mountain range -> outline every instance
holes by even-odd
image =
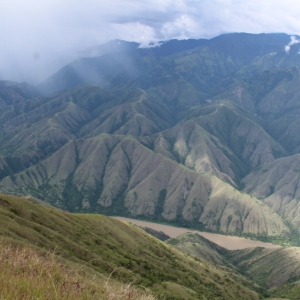
[[[83,52],[82,57],[66,66],[36,87],[23,83],[0,81],[0,189],[4,194],[31,195],[59,208],[73,212],[100,213],[111,215],[119,215],[170,223],[225,234],[240,235],[279,242],[283,241],[298,245],[299,206],[300,138],[298,134],[300,109],[300,62],[298,37],[285,34],[257,34],[233,33],[206,40],[170,41],[149,49],[139,48],[137,44],[117,41]]]

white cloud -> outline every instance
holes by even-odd
[[[300,43],[300,40],[299,40],[294,36],[289,37],[291,38],[291,40],[289,44],[285,46],[285,49],[286,53],[289,53],[290,50],[292,45],[294,45]]]
[[[178,39],[187,39],[191,37],[193,37],[197,35],[197,31],[198,25],[196,21],[190,16],[186,14],[182,14],[184,15],[181,15],[171,22],[165,22],[161,28],[161,33],[165,40],[166,38],[164,37],[169,37],[170,39],[175,37]]]
[[[295,44],[296,44],[300,43],[300,39],[299,41],[295,36],[291,36],[291,40],[289,44],[291,46]]]
[[[139,22],[129,22],[124,24],[120,24],[116,23],[111,25],[115,32],[122,32],[122,35],[116,35],[117,37],[118,38],[129,41],[138,41],[141,45],[143,47],[147,47],[149,43],[150,42],[154,42],[158,41],[158,40],[154,38],[155,34],[154,29],[148,25],[142,24]]]
[[[74,0],[14,0],[6,1],[1,2],[0,19],[0,38],[1,42],[0,55],[0,78],[5,78],[17,80],[25,79],[35,81],[39,81],[64,63],[72,59],[73,54],[84,49],[116,38],[139,42],[143,45],[161,40],[191,38],[210,38],[223,33],[234,32],[250,32],[254,33],[269,32],[285,32],[289,34],[300,34],[300,0],[254,0],[250,1],[240,0],[149,0],[145,1],[137,0],[88,0],[84,1]]]

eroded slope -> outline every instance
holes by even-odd
[[[289,231],[283,223],[282,219],[268,207],[255,198],[238,191],[228,184],[215,177],[208,174],[200,174],[185,167],[152,151],[141,144],[135,139],[116,135],[101,135],[95,138],[83,139],[69,142],[57,152],[42,162],[16,175],[4,178],[0,183],[1,190],[10,193],[31,194],[47,201],[54,205],[73,211],[85,211],[100,212],[153,219],[192,225],[215,232],[245,234],[279,236]]]

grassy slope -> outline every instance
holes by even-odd
[[[228,263],[221,254],[227,250],[221,247],[214,243],[199,235],[188,232],[181,235],[175,238],[172,238],[166,241],[166,243],[172,245],[183,252],[195,257],[200,257],[206,259],[206,260],[219,265],[228,265]]]
[[[288,248],[274,249],[252,248],[241,250],[229,251],[226,256],[229,261],[235,265],[245,274],[263,286],[270,288],[281,286],[285,284],[294,282],[300,279],[300,248],[296,247],[290,247]]]
[[[233,84],[229,90],[220,95],[216,96],[216,99],[227,99],[260,117],[265,129],[276,141],[280,143],[289,154],[294,154],[299,153],[299,141],[298,133],[300,108],[298,99],[300,91],[299,89],[300,75],[299,62],[294,61],[288,68],[281,68],[277,69],[274,65],[270,65],[268,70],[247,77],[240,81]],[[287,58],[293,55],[283,54]],[[294,56],[296,58],[296,52]]]
[[[58,257],[55,254],[39,250],[35,247],[16,242],[5,238],[1,238],[0,245],[0,299],[12,300],[47,299],[59,299],[63,300],[84,299],[121,300],[125,299],[144,300],[154,300],[154,296],[147,292],[127,284],[123,284],[112,280],[108,277],[100,276],[95,272],[94,277],[89,269],[79,265],[73,264]]]
[[[294,247],[275,249],[266,249],[259,247],[240,250],[227,250],[215,244],[196,234],[191,233],[187,233],[175,238],[170,239],[166,242],[195,258],[200,257],[217,264],[232,269],[231,277],[236,280],[240,276],[239,280],[243,280],[238,271],[258,284],[268,290],[267,294],[274,297],[279,297],[291,299],[299,299],[300,286],[299,282],[300,276],[300,248]],[[250,283],[246,280],[244,286]]]
[[[0,108],[0,124],[2,128],[0,135],[0,158],[0,178],[15,174],[35,164],[54,153],[70,140],[80,137],[94,136],[104,132],[115,134],[140,135],[152,134],[170,127],[174,122],[168,108],[159,100],[138,89],[132,89],[119,95],[112,94],[106,90],[93,86],[69,90],[55,97],[41,97],[23,100],[18,102],[14,101]]]
[[[82,264],[96,271],[107,274],[111,273],[121,281],[126,282],[132,282],[137,285],[142,285],[149,288],[158,295],[163,295],[168,299],[177,299],[173,291],[174,285],[179,292],[179,299],[196,299],[200,297],[204,299],[259,299],[258,295],[230,278],[226,272],[207,262],[202,260],[198,262],[184,255],[178,251],[130,225],[99,215],[75,215],[46,206],[30,202],[22,198],[0,195],[0,235],[33,246],[53,251],[54,249],[57,254],[70,261]]]
[[[181,123],[170,129],[163,131],[163,132],[140,139],[140,142],[150,149],[182,164],[198,173],[209,173],[215,175],[224,181],[229,183],[234,186],[245,173],[246,175],[245,167],[241,161],[237,158],[229,148],[222,144],[220,140],[209,133],[192,119],[190,119]],[[200,112],[203,113],[204,109]]]
[[[257,284],[250,281],[246,277],[242,276],[235,264],[232,263],[227,257],[232,251],[226,249],[212,242],[197,234],[189,232],[181,235],[175,238],[167,239],[167,243],[173,246],[183,252],[196,259],[204,259],[222,268],[228,272],[228,276],[232,279],[242,283],[245,287],[259,291],[265,295],[269,295],[266,289],[262,288]],[[252,278],[254,282],[256,280]]]
[[[278,288],[272,290],[273,296],[276,297],[283,297],[287,298],[291,300],[297,300],[299,299],[300,291],[300,281],[293,283],[284,285]]]
[[[210,133],[216,137],[234,153],[247,167],[248,171],[256,167],[265,162],[272,161],[277,158],[286,155],[286,153],[281,145],[272,138],[263,128],[256,118],[248,112],[240,109],[230,103],[230,102],[226,101],[220,104],[214,113],[199,116],[195,119],[197,123]]]
[[[265,164],[251,173],[244,179],[245,187],[244,191],[251,194],[257,198],[261,199],[274,210],[278,212],[283,218],[291,222],[294,226],[299,227],[300,223],[299,213],[300,209],[298,200],[300,195],[299,183],[300,175],[300,155],[299,154],[282,158]]]

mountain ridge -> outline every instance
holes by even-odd
[[[299,66],[295,62],[300,44],[289,45],[291,36],[284,34],[253,34],[240,33],[220,36],[207,41],[194,42],[173,42],[162,44],[162,48],[138,49],[105,54],[94,58],[83,58],[68,65],[51,77],[44,87],[51,96],[40,95],[27,86],[28,96],[22,98],[17,84],[7,83],[0,86],[4,105],[0,110],[0,190],[8,193],[31,194],[52,204],[71,211],[90,211],[111,214],[122,213],[128,215],[197,226],[210,231],[242,235],[252,235],[257,238],[281,237],[287,241],[295,232],[296,219],[287,214],[297,214],[297,197],[292,200],[292,204],[287,213],[283,213],[273,205],[272,201],[266,201],[267,195],[252,193],[250,178],[260,167],[277,162],[291,155],[297,155],[300,144],[297,134],[299,110],[298,100]],[[7,94],[7,84],[11,87]],[[164,54],[156,52],[165,50]]]

